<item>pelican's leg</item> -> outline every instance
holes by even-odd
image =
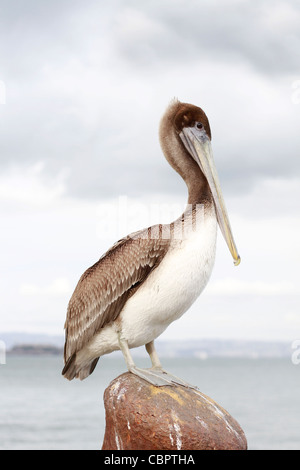
[[[154,341],[150,341],[152,342],[146,344],[145,347],[150,357],[152,364],[152,366],[153,368],[162,369],[162,366],[155,348],[154,345]]]
[[[172,385],[174,383],[161,375],[155,374],[154,369],[143,369],[136,367],[131,355],[130,352],[127,341],[123,338],[119,332],[118,337],[119,345],[124,357],[128,370],[132,373],[147,381],[153,385],[158,386]]]
[[[126,340],[122,338],[120,333],[118,333],[118,341],[126,363],[128,370],[131,371],[131,369],[135,367],[135,364],[130,353],[130,351]]]
[[[197,389],[197,387],[189,384],[181,379],[171,374],[164,370],[163,369],[156,351],[154,345],[154,341],[151,341],[151,342],[145,345],[147,351],[150,357],[152,364],[151,372],[157,377],[161,377],[168,381],[171,384],[178,384],[186,387],[191,388]]]

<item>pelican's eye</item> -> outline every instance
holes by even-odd
[[[203,128],[203,124],[200,122],[196,122],[196,128],[198,129],[202,129]]]

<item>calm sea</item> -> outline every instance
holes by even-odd
[[[105,418],[103,403],[103,393],[110,381],[125,371],[124,362],[121,357],[112,355],[100,360],[94,374],[83,382],[77,381],[67,382],[60,374],[62,366],[62,358],[55,356],[7,356],[7,365],[0,365],[0,449],[100,449],[103,442]],[[203,360],[194,358],[174,359],[161,359],[165,369],[193,384],[197,385],[201,391],[215,400],[229,412],[239,423],[244,430],[248,441],[249,449],[289,449],[300,450],[300,365],[293,365],[290,359],[236,359],[214,358]],[[137,360],[138,365],[144,365],[143,360]]]

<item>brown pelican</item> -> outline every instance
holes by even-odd
[[[66,338],[64,354],[65,364],[62,374],[70,380],[75,377],[83,379],[92,373],[100,357],[116,350],[122,351],[129,371],[147,380],[154,385],[165,385],[173,382],[185,383],[163,370],[154,346],[154,341],[167,327],[170,323],[182,316],[202,292],[209,279],[214,264],[216,241],[217,221],[237,266],[240,260],[230,226],[211,150],[211,132],[207,116],[201,108],[174,100],[167,109],[160,123],[160,141],[163,152],[170,165],[181,175],[188,187],[188,203],[185,211],[177,220],[169,224],[159,224],[134,233],[118,241],[92,266],[82,275],[69,302],[65,327]],[[150,370],[136,367],[129,350],[144,344],[152,362]]]

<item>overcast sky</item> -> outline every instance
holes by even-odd
[[[173,97],[202,107],[210,119],[214,155],[242,264],[236,268],[220,233],[215,268],[208,287],[189,312],[167,329],[162,338],[231,338],[293,341],[300,338],[299,238],[300,164],[299,124],[300,120],[300,8],[298,0],[222,0],[98,1],[94,0],[80,1],[0,0],[0,104],[1,316],[0,331],[28,331],[62,333],[68,300],[82,272],[93,263],[121,236],[152,223],[170,221],[180,214],[187,197],[185,185],[164,159],[158,143],[159,119]]]

